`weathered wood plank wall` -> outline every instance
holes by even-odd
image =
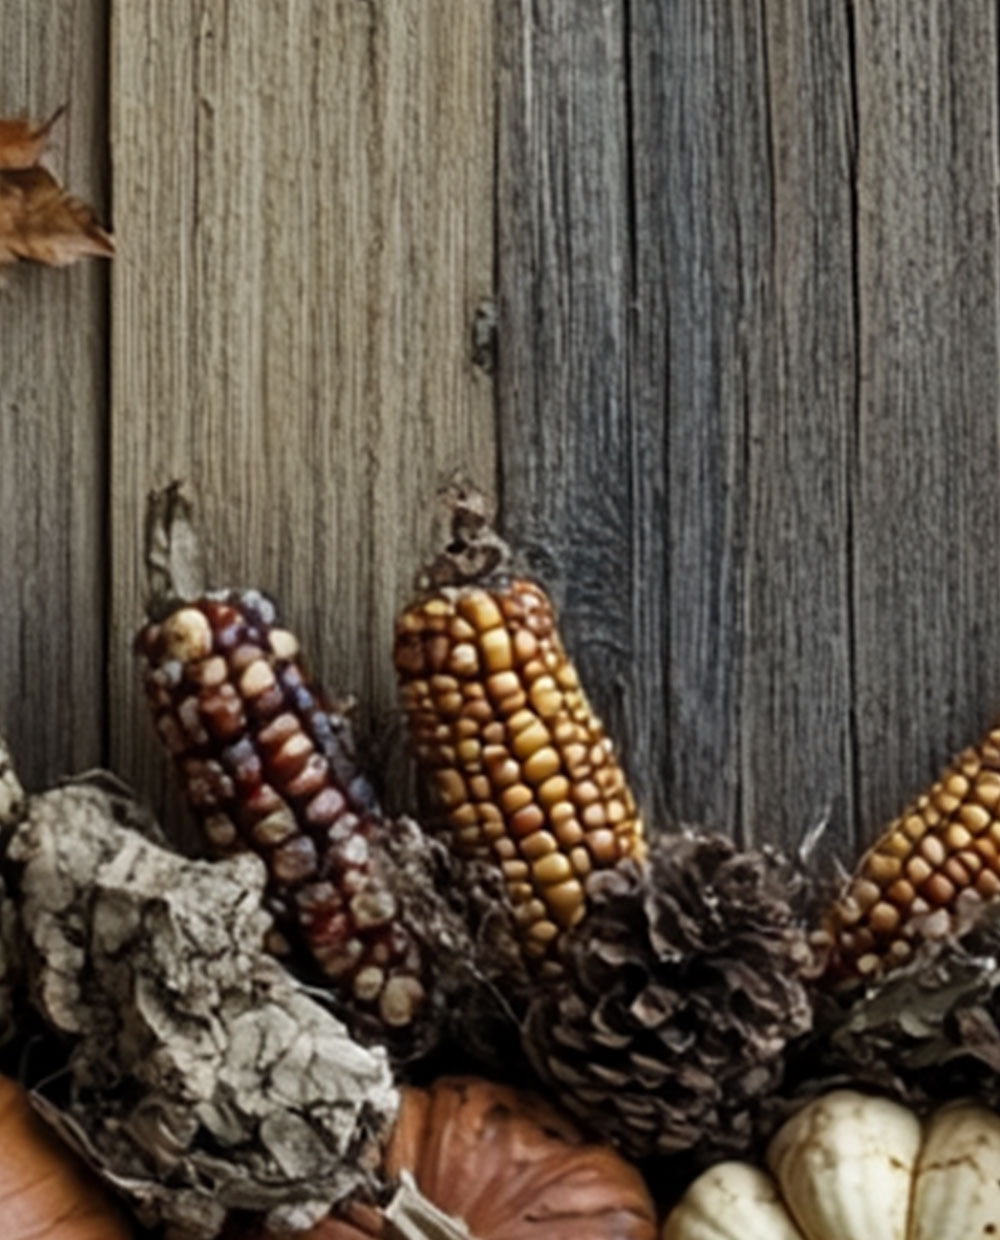
[[[482,484],[494,485],[492,383],[470,360],[475,307],[492,291],[492,13],[490,4],[300,0],[263,6],[194,1],[168,5],[118,5],[114,49],[115,223],[121,246],[114,279],[113,529],[112,753],[117,766],[146,790],[159,787],[165,767],[141,714],[128,640],[141,614],[141,513],[148,486],[183,476],[200,501],[209,563],[217,584],[256,584],[278,597],[323,679],[359,695],[363,723],[392,711],[391,624],[430,540],[430,499],[446,474],[467,462]]]
[[[935,0],[925,6],[864,4],[857,8],[858,200],[857,264],[858,340],[857,450],[852,475],[856,561],[854,593],[858,775],[862,810],[889,810],[899,783],[911,787],[949,751],[961,746],[987,726],[1000,707],[1000,579],[996,533],[1000,526],[998,423],[998,254],[997,11],[985,0],[959,5]]]
[[[745,4],[698,1],[534,5],[526,0],[503,8],[499,105],[500,366],[501,464],[509,522],[538,564],[553,570],[568,605],[566,624],[600,705],[616,720],[655,816],[708,821],[748,838],[788,842],[825,813],[842,852],[873,828],[986,724],[1000,703],[1000,645],[994,633],[997,610],[997,139],[995,5]]]
[[[140,609],[139,513],[147,487],[184,475],[202,496],[211,561],[219,580],[256,581],[279,594],[327,679],[361,694],[369,723],[392,713],[388,644],[392,613],[429,539],[432,491],[456,464],[500,488],[506,528],[563,603],[567,634],[656,820],[703,819],[750,839],[790,842],[824,811],[843,852],[884,818],[1000,707],[998,500],[998,66],[995,4],[858,0],[820,7],[779,0],[736,6],[717,0],[402,0],[389,4],[293,0],[254,6],[187,0],[174,5],[115,4],[111,61],[114,223],[122,252],[113,271],[109,430],[100,273],[34,274],[0,303],[0,515],[15,526],[18,558],[1,560],[0,710],[31,702],[19,744],[36,779],[100,752],[157,801],[165,783],[134,689],[127,644]],[[73,80],[75,182],[101,196],[102,10],[92,3],[4,6],[4,90],[40,112],[58,102],[85,45],[92,81]],[[109,745],[79,716],[65,732],[65,685],[78,704],[100,694],[104,506],[110,515]],[[493,296],[500,311],[496,381],[471,362],[470,329],[478,303]],[[50,409],[51,466],[38,420],[19,416],[29,390]],[[54,588],[57,637],[30,619]],[[64,49],[44,59],[25,32]]]
[[[91,263],[63,272],[22,271],[0,294],[0,717],[10,732],[26,782],[37,785],[59,772],[95,765],[105,754],[104,620],[107,604],[105,539],[107,400],[107,269]],[[71,106],[54,134],[52,163],[62,179],[106,212],[110,194],[106,139],[108,13],[106,0],[6,0],[0,7],[0,115],[48,116],[64,102]]]

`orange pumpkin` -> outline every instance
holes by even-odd
[[[111,1198],[70,1150],[44,1124],[32,1110],[24,1090],[10,1079],[0,1077],[0,1232],[5,1240],[129,1240],[134,1234]]]
[[[656,1233],[655,1209],[640,1174],[609,1148],[585,1143],[576,1127],[539,1098],[527,1092],[473,1078],[443,1078],[426,1089],[405,1088],[399,1117],[385,1157],[385,1173],[391,1178],[410,1170],[421,1193],[442,1211],[464,1221],[477,1240],[652,1240]],[[345,1220],[326,1219],[303,1236],[301,1240],[369,1240],[389,1234],[378,1210],[356,1206]]]

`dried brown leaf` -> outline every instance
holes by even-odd
[[[52,128],[65,109],[60,107],[47,121],[37,122],[24,118],[0,119],[0,268],[24,259],[54,266],[66,265],[84,257],[110,257],[114,251],[112,237],[99,225],[94,209],[67,191],[49,171],[39,166]]]
[[[25,169],[36,165],[44,152],[51,129],[65,111],[65,106],[61,106],[47,121],[37,122],[24,118],[0,119],[0,169]]]
[[[66,191],[46,169],[40,167],[0,170],[0,265],[23,259],[55,266],[63,266],[84,257],[109,257],[115,252],[112,238],[98,223],[93,208]]]

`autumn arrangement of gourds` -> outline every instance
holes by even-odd
[[[347,716],[313,679],[295,635],[259,590],[204,587],[173,555],[192,510],[176,486],[150,497],[148,618],[134,644],[153,723],[205,845],[250,937],[236,1024],[211,1035],[250,1052],[225,1089],[152,1094],[155,1075],[133,1074],[127,1121],[113,1118],[124,1087],[91,1058],[72,1086],[104,1124],[93,1132],[45,1093],[0,1077],[0,1190],[8,1240],[111,1240],[136,1234],[127,1207],[171,1234],[253,1240],[296,1233],[314,1240],[447,1236],[496,1240],[812,1240],[944,1240],[1000,1234],[1000,907],[1000,728],[964,753],[887,827],[843,884],[801,859],[739,849],[722,832],[648,830],[621,758],[585,695],[543,585],[525,576],[493,527],[485,496],[460,484],[451,489],[449,534],[397,621],[391,652],[421,797],[415,817],[388,814],[358,761]],[[26,797],[0,744],[5,940],[24,955],[12,966],[29,1019],[15,1046],[77,1033],[73,1013],[53,1000],[53,975],[90,967],[87,951],[111,939],[112,972],[147,934],[130,932],[183,878],[124,793],[82,786],[66,800]],[[52,123],[0,122],[0,262],[111,253],[111,238],[37,166]],[[177,1011],[191,1028],[221,1020],[208,978],[237,914],[205,908],[219,944],[159,993],[147,959],[138,984],[67,988],[99,1010],[98,991],[120,1005],[108,1023],[142,1051],[143,1022],[162,1025],[152,1062],[167,1054]],[[102,866],[100,909],[58,937],[38,902],[80,865],[69,848],[45,880],[46,829],[72,835],[77,819],[121,833]],[[29,233],[56,203],[87,235],[53,257]],[[174,1213],[149,1186],[182,1181],[182,1148],[200,1128],[211,1137]],[[279,1082],[294,1061],[297,1088],[322,1062],[325,1093],[310,1113]],[[300,1182],[301,1152],[320,1133],[328,1143],[322,1188]],[[163,913],[150,955],[178,950],[189,925]],[[267,1149],[251,1191],[225,1171],[249,1147]],[[113,1166],[118,1137],[148,1158],[145,1184]],[[160,1076],[182,1079],[196,1056],[194,1037]],[[213,1210],[196,1231],[181,1222],[215,1187]],[[145,904],[127,904],[137,874],[158,873]],[[275,1008],[270,1023],[254,1023],[257,993]],[[267,1058],[270,1094],[246,1081]],[[347,1106],[347,1079],[372,1083]],[[343,1101],[348,1119],[322,1128]],[[289,1199],[271,1173],[288,1170]],[[213,892],[211,866],[196,875]],[[99,1171],[126,1204],[99,1185]]]

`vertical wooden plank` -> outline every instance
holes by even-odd
[[[791,844],[816,815],[829,811],[841,830],[852,814],[848,468],[855,394],[849,40],[843,13],[805,14],[792,4],[637,3],[600,6],[511,5],[501,11],[499,172],[501,445],[508,525],[541,570],[561,584],[568,631],[600,707],[611,717],[652,817],[700,820],[751,838]]]
[[[848,862],[855,846],[850,476],[853,468],[857,372],[855,305],[854,108],[850,32],[845,6],[803,6],[794,0],[763,3],[770,249],[761,249],[755,279],[763,289],[763,318],[746,346],[750,388],[747,453],[749,495],[744,630],[747,645],[740,695],[744,830],[748,838],[794,847],[819,817],[828,820],[827,845]]]
[[[750,839],[793,846],[808,822],[827,812],[840,832],[851,816],[849,609],[847,475],[854,392],[850,168],[852,104],[845,18],[837,9],[808,10],[789,2],[734,6],[693,1],[667,6],[650,2],[633,5],[636,202],[636,331],[632,362],[637,424],[667,418],[666,491],[669,609],[663,662],[670,741],[665,782],[677,816],[711,823]]]
[[[1000,708],[1000,650],[996,620],[1000,610],[1000,506],[998,434],[997,6],[984,0],[957,6],[939,0],[919,6],[865,1],[854,6],[857,22],[860,371],[858,458],[855,489],[857,665],[861,819],[871,831],[934,774],[952,751],[975,739]]]
[[[0,524],[4,543],[0,559],[0,720],[9,734],[24,782],[37,787],[68,771],[99,763],[104,755],[103,621],[105,602],[104,506],[107,380],[106,368],[107,270],[89,262],[63,271],[24,266],[15,271],[0,295]],[[7,0],[0,8],[0,114],[44,117],[66,102],[69,106],[54,135],[50,164],[74,191],[92,200],[107,217],[106,5],[103,0]]]
[[[115,762],[147,791],[158,787],[164,772],[135,692],[128,639],[141,614],[140,531],[144,492],[176,475],[190,480],[201,501],[209,560],[217,582],[256,583],[276,594],[327,683],[359,694],[365,722],[395,711],[390,652],[393,617],[428,546],[434,491],[451,470],[464,464],[481,484],[495,485],[492,381],[470,361],[474,308],[493,291],[492,3],[406,0],[365,4],[303,0],[236,6],[221,0],[186,0],[172,5],[117,4],[114,42],[116,207],[124,244],[115,284],[112,684],[119,709],[112,738]]]
[[[760,338],[763,290],[760,276],[771,245],[771,171],[768,157],[762,35],[758,7],[689,2],[667,6],[637,3],[632,32],[636,71],[637,301],[635,384],[647,417],[666,420],[664,476],[665,571],[668,588],[666,624],[659,667],[668,732],[664,778],[670,807],[676,815],[737,832],[741,821],[741,681],[743,673],[748,491],[748,411],[752,402],[754,345]]]
[[[659,453],[656,424],[637,432],[630,403],[627,360],[630,268],[625,24],[622,4],[520,0],[499,6],[498,182],[499,408],[503,512],[506,532],[561,605],[563,633],[596,706],[621,744],[627,765],[645,803],[650,803],[662,728],[647,731],[655,676],[646,662],[662,611],[661,563],[646,541],[656,542],[655,525],[644,524]],[[645,460],[639,446],[648,432],[653,450]]]

